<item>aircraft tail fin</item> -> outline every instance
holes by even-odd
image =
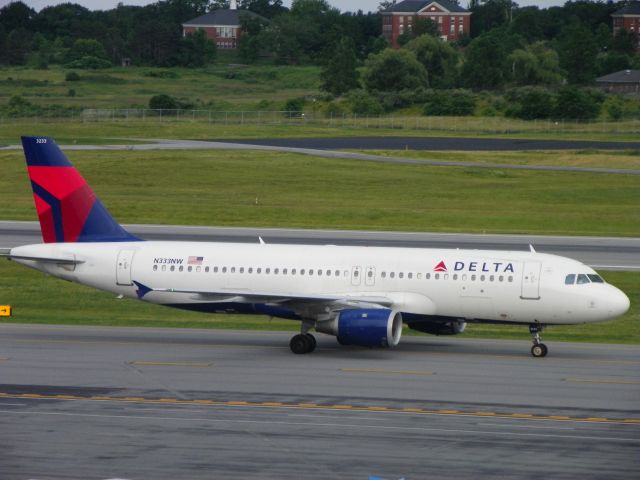
[[[30,137],[22,136],[22,143],[32,187],[34,199],[40,223],[43,241],[47,243],[78,242],[120,242],[141,240],[129,233],[115,221],[84,179],[52,139],[48,137]]]

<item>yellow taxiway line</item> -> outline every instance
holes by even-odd
[[[308,410],[373,411],[392,413],[422,415],[443,415],[477,417],[507,418],[525,420],[568,421],[590,423],[602,423],[633,424],[640,425],[640,418],[577,417],[556,415],[541,415],[522,412],[510,413],[503,412],[415,408],[402,408],[377,405],[370,406],[342,404],[291,403],[279,402],[255,402],[235,400],[227,401],[208,399],[149,398],[145,397],[93,396],[69,395],[56,395],[0,392],[0,398],[50,400],[119,402],[128,403],[215,406],[255,407],[268,408],[282,408]]]

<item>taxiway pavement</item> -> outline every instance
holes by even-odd
[[[582,237],[527,235],[453,234],[448,233],[321,230],[260,228],[142,225],[124,225],[133,234],[148,240],[208,241],[213,242],[257,242],[259,236],[269,243],[361,245],[427,248],[454,248],[477,249],[527,250],[531,244],[538,252],[556,254],[573,258],[600,270],[617,270],[640,271],[640,238],[604,237]],[[38,222],[0,221],[0,247],[9,247],[42,242]]]
[[[640,467],[640,349],[634,346],[549,343],[550,355],[543,359],[531,358],[527,341],[485,341],[451,337],[406,337],[396,350],[376,350],[340,347],[333,338],[319,335],[318,349],[311,355],[295,356],[288,350],[288,333],[165,329],[47,326],[0,324],[0,479],[189,478],[368,479],[370,475],[388,479],[457,478],[636,478]]]

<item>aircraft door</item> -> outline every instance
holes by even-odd
[[[361,285],[361,281],[362,267],[358,266],[353,266],[352,269],[351,281],[352,285],[357,286]]]
[[[539,288],[541,266],[541,262],[525,262],[522,276],[521,299],[529,299],[536,300],[540,299]]]
[[[367,266],[365,272],[365,283],[367,286],[371,286],[375,285],[375,267],[371,266]]]
[[[135,251],[130,249],[124,249],[119,251],[117,260],[116,271],[116,284],[124,286],[133,285],[131,271],[132,261]]]

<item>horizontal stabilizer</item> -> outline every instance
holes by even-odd
[[[33,261],[41,263],[49,263],[71,265],[75,265],[80,264],[85,262],[81,260],[76,260],[73,255],[64,256],[56,257],[47,257],[31,255],[12,255],[12,249],[8,248],[0,248],[0,257],[4,257],[10,260],[26,260]]]

